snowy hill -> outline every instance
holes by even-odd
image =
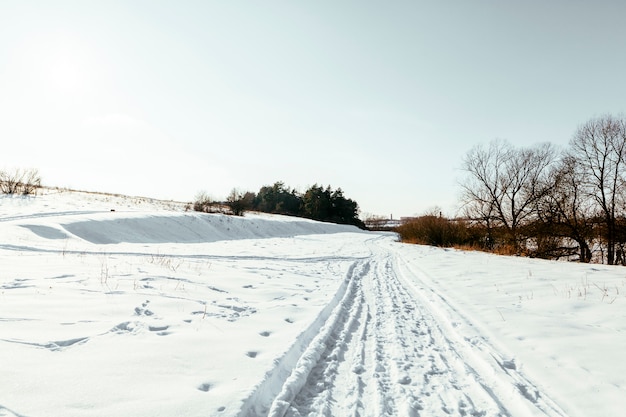
[[[33,198],[0,196],[0,416],[297,416],[301,415],[422,416],[450,415],[509,416],[618,416],[626,406],[626,366],[622,358],[626,337],[626,274],[624,268],[551,262],[399,244],[391,233],[366,233],[356,228],[279,216],[252,214],[241,217],[186,212],[183,204],[139,198],[70,192],[50,192]]]

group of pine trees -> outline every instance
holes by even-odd
[[[257,193],[251,192],[241,192],[235,189],[230,194],[224,204],[232,214],[240,215],[249,210],[308,218],[315,220],[354,225],[364,229],[364,224],[359,218],[359,208],[357,202],[345,197],[341,188],[334,190],[329,186],[325,187],[316,184],[307,189],[304,193],[299,193],[295,189],[287,187],[283,182],[275,182],[274,184],[261,187]],[[198,211],[211,211],[209,207],[215,207],[217,203],[213,203],[205,197],[200,197],[194,204],[194,209]]]

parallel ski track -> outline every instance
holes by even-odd
[[[375,241],[371,243],[372,256],[356,262],[349,277],[351,281],[345,295],[335,309],[329,322],[303,355],[267,413],[270,417],[327,416],[379,417],[384,416],[474,416],[489,417],[566,416],[557,406],[533,391],[533,384],[499,361],[490,364],[470,352],[475,346],[459,337],[449,337],[444,331],[451,331],[450,327],[440,325],[441,317],[432,311],[426,299],[415,293],[419,290],[404,276],[411,273],[406,267],[399,267],[396,253],[380,246]],[[490,353],[495,359],[496,351]]]
[[[557,404],[519,369],[519,364],[496,349],[483,335],[474,332],[473,323],[457,309],[452,301],[429,286],[431,278],[416,265],[400,262],[398,269],[402,282],[418,302],[422,303],[431,311],[438,311],[438,322],[445,336],[445,343],[464,359],[466,368],[501,405],[505,402],[512,416],[534,416],[567,417],[567,413]],[[465,328],[463,332],[458,331],[459,325]]]

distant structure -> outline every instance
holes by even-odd
[[[392,230],[401,225],[402,221],[393,218],[393,214],[391,214],[389,218],[387,218],[380,216],[373,216],[365,220],[365,224],[368,230],[383,231],[388,231]]]
[[[393,216],[391,216],[390,219],[388,219],[386,223],[386,227],[390,228],[394,228],[399,226],[402,224],[402,220],[394,219],[393,220]]]

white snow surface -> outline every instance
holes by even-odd
[[[626,268],[546,261],[400,244],[392,233],[363,232],[355,228],[280,216],[249,214],[243,217],[185,212],[182,204],[139,198],[51,190],[36,197],[0,197],[0,416],[22,417],[81,416],[234,416],[621,416],[626,408]]]

